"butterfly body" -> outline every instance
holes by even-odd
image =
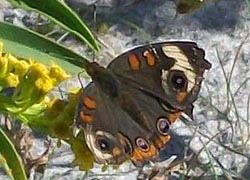
[[[102,67],[95,63],[89,63],[87,70],[93,81],[84,90],[80,99],[76,114],[76,121],[77,125],[83,128],[86,142],[98,162],[103,163],[119,164],[130,158],[136,166],[140,166],[157,157],[159,152],[167,143],[171,139],[168,132],[169,126],[184,112],[192,116],[193,102],[196,100],[200,87],[204,71],[210,68],[210,63],[204,59],[204,51],[192,42],[164,42],[138,47],[119,56],[112,61],[107,68]]]

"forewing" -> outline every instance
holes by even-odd
[[[209,69],[211,65],[209,62],[204,59],[204,51],[196,46],[198,45],[193,42],[162,42],[164,43],[159,43],[138,47],[127,52],[119,56],[111,62],[108,68],[112,70],[112,71],[122,83],[128,86],[132,86],[145,92],[150,94],[156,98],[158,98],[163,102],[175,108],[182,110],[189,108],[197,97],[205,69]]]

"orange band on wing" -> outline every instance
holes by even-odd
[[[169,135],[164,136],[160,135],[159,138],[154,141],[155,146],[159,149],[163,148],[166,144],[171,138],[171,136]]]
[[[144,50],[143,56],[146,57],[147,63],[149,66],[154,66],[155,64],[155,58],[153,54],[147,50],[145,52]]]
[[[96,101],[93,99],[87,96],[83,98],[83,103],[86,108],[91,109],[91,110],[96,109]]]
[[[130,55],[128,61],[129,59],[129,64],[131,68],[131,69],[135,70],[139,70],[140,66],[140,61],[135,54],[132,54]]]
[[[93,117],[91,115],[85,114],[84,113],[82,110],[80,113],[81,121],[82,119],[83,123],[91,123],[93,121]]]
[[[132,161],[137,164],[141,164],[145,161],[150,160],[157,156],[158,154],[158,150],[155,146],[151,144],[148,151],[146,152],[145,152],[141,150],[137,147],[135,147],[132,155],[131,158]]]

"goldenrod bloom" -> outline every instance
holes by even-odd
[[[2,57],[1,55],[0,60],[0,79],[4,77],[5,77],[6,74],[8,70],[8,59],[6,57]]]
[[[50,98],[49,100],[47,94],[54,88],[62,81],[70,77],[69,75],[58,66],[54,62],[51,66],[51,68],[48,67],[31,59],[27,61],[27,60],[20,59],[9,53],[3,54],[3,44],[4,43],[0,42],[0,93],[1,101],[0,103],[1,111],[13,114],[20,119],[26,122],[31,118],[38,115],[42,116],[42,113],[49,107],[47,107],[51,100]],[[14,88],[11,93],[6,93],[9,88]]]
[[[64,70],[60,68],[57,64],[53,63],[50,69],[50,77],[55,79],[53,80],[56,82],[60,81],[58,82],[60,82],[64,80],[69,78],[70,76],[64,71],[62,71]]]
[[[53,63],[50,68],[33,60],[25,61],[27,60],[20,59],[10,54],[2,54],[2,44],[0,41],[0,110],[4,113],[11,115],[34,128],[41,130],[49,135],[66,141],[71,145],[72,149],[75,153],[76,158],[74,163],[79,165],[81,169],[89,169],[93,166],[94,158],[84,141],[83,137],[74,137],[72,127],[76,105],[79,99],[80,93],[79,89],[76,91],[69,93],[68,98],[63,100],[53,97],[48,96],[48,93],[56,87],[61,82],[70,76],[57,65]]]
[[[51,74],[51,69],[48,69],[46,66],[39,63],[34,63],[32,64],[31,64],[26,73],[22,78],[21,76],[20,82],[13,96],[12,97],[13,101],[19,106],[28,106],[32,104],[37,103],[43,99],[45,95],[51,91],[54,87],[60,83],[59,79],[50,76]],[[58,71],[57,77],[60,77],[60,81],[61,80],[64,80],[69,77],[69,76],[64,75],[66,74],[63,70],[58,67]],[[59,76],[59,72],[61,72],[63,76]]]
[[[8,73],[2,80],[2,82],[0,84],[2,84],[2,86],[9,87],[16,87],[19,83],[19,78],[16,74],[12,73]]]

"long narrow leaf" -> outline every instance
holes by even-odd
[[[85,42],[94,50],[98,51],[100,49],[99,48],[92,33],[79,17],[77,16],[75,12],[70,9],[63,1],[59,0],[9,0],[13,5],[21,8],[33,10],[37,11],[41,13],[49,18],[64,28],[68,31],[75,35]]]
[[[81,69],[81,67],[84,68],[86,63],[87,63],[87,59],[62,46],[56,42],[52,41],[45,37],[38,34],[27,29],[20,28],[16,26],[6,23],[0,21],[0,41],[4,41],[4,52],[8,52],[20,57],[25,58],[33,58],[36,60],[48,65],[52,61],[58,63],[61,67],[70,72],[75,73],[79,72]]]
[[[0,152],[0,166],[7,175],[11,180],[14,180],[14,178],[12,174],[11,170],[8,165],[6,160],[3,155],[2,156]]]
[[[12,175],[11,179],[20,180],[27,180],[27,179],[24,168],[23,168],[21,159],[16,151],[14,146],[1,128],[0,129],[0,152],[1,156],[5,159],[7,164],[11,171],[11,176]],[[7,174],[10,174],[10,173],[7,172]]]

